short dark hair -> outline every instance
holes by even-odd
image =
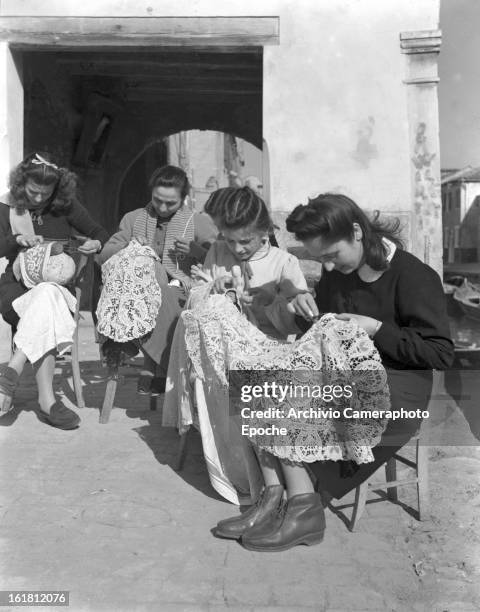
[[[257,230],[268,233],[273,232],[273,224],[266,204],[258,194],[248,187],[236,188],[230,187],[226,187],[213,192],[206,203],[204,208],[205,212],[214,218],[221,229],[236,229],[249,226],[254,226]]]
[[[393,242],[398,248],[403,248],[403,243],[399,237],[400,229],[400,223],[398,219],[388,222],[379,220],[380,211],[376,211],[373,220],[369,219],[363,210],[352,200],[345,195],[332,193],[326,193],[309,200],[307,205],[300,205],[295,208],[286,220],[286,227],[289,232],[294,233],[297,239],[303,241],[317,237],[321,237],[329,243],[333,243],[342,240],[352,240],[354,236],[354,223],[358,224],[362,230],[362,238],[366,263],[376,271],[388,269],[387,250],[381,238],[385,238]]]
[[[178,189],[183,200],[189,193],[190,189],[190,184],[187,176],[184,170],[178,167],[171,165],[165,165],[155,170],[152,175],[149,181],[149,186],[151,190],[159,186],[166,187],[172,187]]]

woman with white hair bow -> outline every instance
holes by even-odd
[[[62,282],[66,268],[54,270],[49,263],[51,248],[39,248],[22,259],[24,265],[13,265],[21,252],[46,243],[80,234],[88,237],[78,249],[84,254],[98,253],[108,238],[107,232],[92,219],[77,197],[77,178],[74,173],[55,164],[47,153],[35,153],[30,155],[13,169],[10,178],[10,191],[0,198],[0,257],[7,257],[8,265],[0,280],[0,314],[16,333],[14,337],[16,349],[8,365],[0,368],[0,413],[8,411],[20,375],[27,360],[34,366],[37,384],[40,414],[50,425],[63,429],[71,429],[77,426],[80,420],[77,414],[56,400],[53,389],[55,355],[69,340],[67,326],[61,332],[51,329],[57,319],[51,315],[55,305],[71,310],[73,297],[58,283],[48,282],[53,279]],[[51,277],[45,273],[50,266]]]

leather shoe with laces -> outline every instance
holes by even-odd
[[[272,485],[264,488],[256,503],[241,515],[220,521],[214,530],[214,536],[231,539],[239,539],[245,531],[255,525],[262,524],[264,520],[268,520],[271,514],[275,514],[282,503],[283,493],[284,489],[282,485]]]
[[[242,537],[242,545],[249,550],[267,552],[284,551],[301,544],[312,545],[320,543],[323,539],[325,527],[325,516],[321,496],[317,493],[308,493],[294,496],[289,499],[284,509],[273,516],[270,520],[246,530]]]

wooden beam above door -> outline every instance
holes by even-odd
[[[120,46],[151,47],[173,46],[188,47],[201,45],[210,46],[258,46],[279,44],[279,17],[14,17],[2,16],[0,20],[0,41],[6,41],[15,47],[26,48],[41,46],[42,48],[81,47],[116,47]]]

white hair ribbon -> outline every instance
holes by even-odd
[[[49,162],[37,153],[33,159],[31,161],[32,164],[37,165],[44,165],[52,168],[56,170],[60,170],[56,164]]]

